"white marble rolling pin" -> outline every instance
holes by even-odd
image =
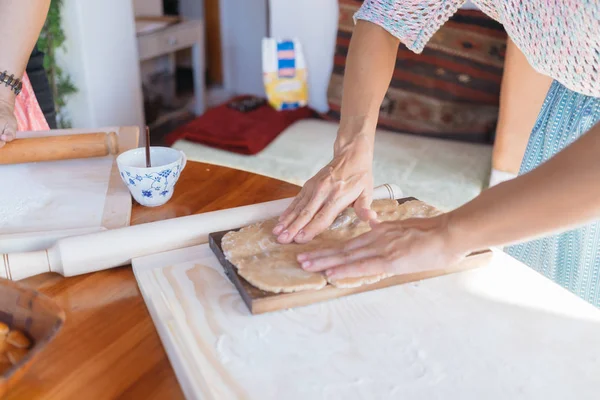
[[[280,215],[290,203],[292,199],[284,199],[275,201],[201,214],[182,217],[89,234],[59,239],[50,249],[24,253],[0,254],[0,278],[18,280],[48,272],[55,272],[67,277],[108,269],[128,264],[134,258],[206,243],[210,233],[232,229]],[[395,199],[403,197],[399,186],[386,184],[375,188],[373,199]]]

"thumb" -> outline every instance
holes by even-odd
[[[357,215],[361,220],[366,221],[372,220],[377,218],[376,212],[371,209],[372,195],[370,191],[364,190],[355,202],[354,204],[354,208]]]
[[[371,228],[372,229],[373,229],[377,226],[381,224],[381,221],[380,221],[376,218],[369,220],[369,224]]]
[[[0,141],[7,142],[9,142],[15,139],[16,137],[16,135],[14,131],[12,130],[8,130],[8,129],[0,133]]]
[[[0,127],[0,141],[8,142],[14,140],[16,137],[17,124],[15,119],[11,115],[11,118],[9,118],[2,123]]]

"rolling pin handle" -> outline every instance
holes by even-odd
[[[107,150],[109,155],[115,155],[119,154],[118,138],[116,132],[111,132],[106,135],[106,144]]]
[[[40,250],[31,252],[23,253],[1,254],[0,273],[0,278],[16,281],[33,276],[48,272],[51,272],[47,250]]]
[[[385,184],[374,188],[372,199],[376,200],[391,199],[393,200],[398,199],[402,199],[403,195],[402,191],[398,185],[394,184]]]

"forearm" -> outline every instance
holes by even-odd
[[[376,24],[360,20],[356,24],[349,48],[344,79],[339,133],[336,143],[336,149],[343,148],[347,144],[360,138],[373,142],[380,107],[392,77],[399,41],[393,36]]]
[[[50,0],[0,0],[0,72],[6,70],[9,74],[13,74],[20,79],[23,76],[29,57],[34,47],[45,20],[49,8]],[[0,101],[14,102],[14,93],[2,86],[0,92]]]
[[[466,253],[493,246],[504,245],[527,240],[580,225],[600,217],[600,123],[586,134],[548,161],[532,171],[513,180],[502,183],[484,192],[474,200],[448,214],[448,229],[451,245],[461,253]]]

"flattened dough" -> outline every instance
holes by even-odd
[[[339,288],[353,288],[375,283],[379,281],[388,277],[387,273],[369,276],[357,277],[338,279],[327,278],[329,284]]]
[[[369,224],[359,219],[351,207],[340,214],[331,227],[307,244],[279,244],[272,232],[277,222],[277,217],[247,226],[236,232],[229,232],[223,237],[222,246],[226,258],[238,269],[238,273],[252,285],[262,290],[277,293],[322,289],[328,282],[325,275],[319,272],[309,272],[302,269],[296,259],[298,254],[331,246],[346,241],[370,230]],[[399,205],[395,200],[378,200],[373,202],[372,209],[377,212],[379,221],[389,221],[434,216],[442,213],[433,207],[419,201],[410,201]],[[375,283],[388,276],[380,273],[379,275],[356,278],[347,278],[339,280],[330,280],[329,283],[339,288],[350,288]]]

